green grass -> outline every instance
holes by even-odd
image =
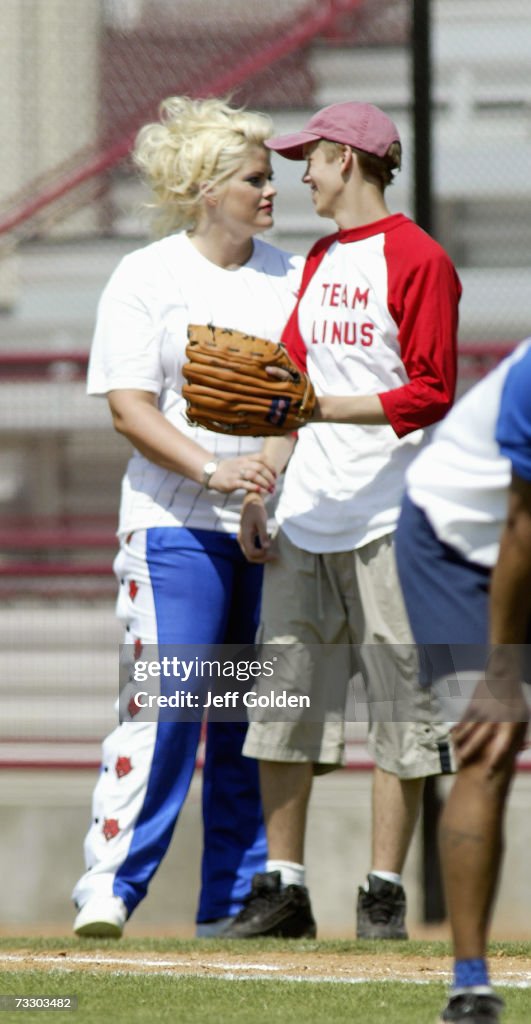
[[[126,974],[71,970],[65,963],[65,969],[0,971],[0,995],[78,995],[79,1010],[60,1014],[41,1011],[1,1011],[0,1024],[43,1024],[51,1020],[78,1024],[215,1024],[397,1024],[433,1024],[444,1001],[447,987],[441,981],[418,985],[398,981],[343,984],[324,982],[288,982],[277,979],[232,981],[207,977]],[[88,940],[81,943],[74,938],[14,939],[0,938],[0,951],[24,950],[36,954],[65,952],[140,953],[157,956],[182,955],[191,952],[223,952],[227,958],[263,952],[305,953],[310,970],[314,954],[333,954],[354,969],[357,957],[374,960],[380,952],[392,953],[407,963],[408,957],[420,955],[436,959],[451,953],[447,942],[360,943],[349,941],[302,941],[295,944],[269,940],[229,944],[216,940],[123,940],[119,943]],[[531,1020],[531,990],[499,987],[508,1007],[502,1024],[528,1024]],[[523,971],[531,963],[531,943],[494,943],[490,955],[521,957]]]
[[[214,939],[124,938],[119,941],[98,939],[78,939],[74,935],[46,937],[18,937],[0,936],[0,951],[27,950],[35,953],[65,951],[81,953],[87,951],[102,950],[127,953],[182,954],[199,951],[226,952],[228,948],[238,954],[252,952],[319,952],[365,958],[383,952],[407,959],[413,956],[423,956],[434,958],[451,955],[450,942],[440,941],[410,940],[406,942],[383,941],[379,942],[347,939],[306,940],[288,941],[277,939],[232,940],[229,947],[226,940]],[[515,941],[493,942],[489,948],[489,957],[506,956],[520,957],[531,961],[531,941]]]

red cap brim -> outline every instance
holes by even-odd
[[[304,160],[304,156],[303,149],[305,145],[318,141],[322,137],[304,130],[300,132],[274,137],[266,140],[265,145],[287,159],[294,160]]]

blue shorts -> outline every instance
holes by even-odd
[[[491,570],[466,560],[454,549],[440,541],[435,534],[424,512],[405,495],[395,537],[395,548],[399,575],[408,614],[416,644],[443,644],[486,645],[488,637],[488,595]]]
[[[424,686],[452,673],[481,670],[486,664],[488,636],[488,601],[490,570],[465,559],[454,549],[438,540],[424,512],[405,495],[395,537],[395,550],[400,581],[414,639],[419,646],[420,682]]]
[[[454,549],[437,538],[424,512],[405,495],[395,537],[395,547],[399,577],[414,638],[418,646],[421,686],[434,684],[439,701],[448,720],[456,721],[460,719],[477,684],[479,674],[485,672],[490,652],[488,638],[490,569],[466,560]],[[523,653],[523,676],[528,682],[531,678],[531,621],[527,635],[527,645]]]

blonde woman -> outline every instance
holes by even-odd
[[[100,301],[88,375],[88,393],[107,397],[115,429],[132,443],[134,449],[123,480],[118,533],[121,546],[114,565],[119,587],[117,611],[135,658],[166,644],[246,644],[253,640],[258,619],[262,567],[248,564],[238,545],[239,510],[244,492],[272,493],[276,475],[260,455],[261,440],[220,436],[188,424],[181,392],[187,324],[212,322],[278,340],[295,301],[303,261],[255,237],[272,226],[274,194],[269,150],[263,144],[273,128],[265,115],[234,109],[221,100],[172,97],[162,103],[159,122],[145,126],[138,135],[133,157],[154,193],[153,207],[164,237],[125,257],[112,275]],[[103,743],[102,769],[94,794],[92,823],[85,842],[86,870],[72,893],[78,912],[73,928],[78,935],[120,937],[126,920],[141,900],[167,849],[193,776],[201,725],[199,721],[134,722],[134,717],[118,726]],[[253,875],[265,865],[266,848],[255,763],[241,757],[245,723],[208,724],[203,781],[204,843],[197,934],[215,934],[239,911]]]

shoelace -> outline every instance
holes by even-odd
[[[379,923],[387,923],[391,918],[396,908],[396,904],[392,901],[383,899],[373,895],[367,891],[362,898],[362,904],[364,908],[370,912],[372,918]]]

